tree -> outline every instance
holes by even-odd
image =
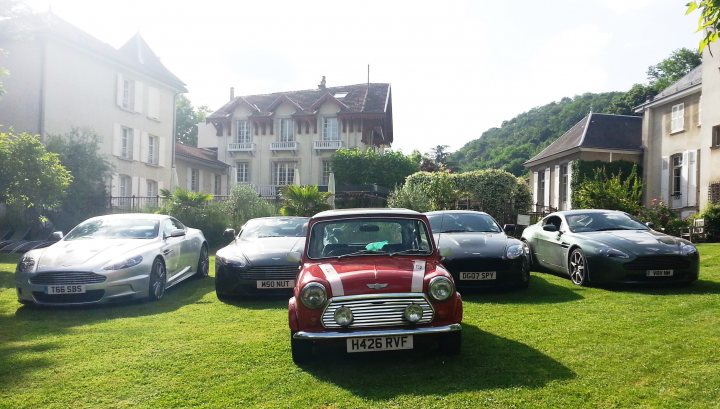
[[[234,187],[231,192],[229,200],[225,201],[226,209],[226,213],[230,215],[230,221],[233,228],[238,229],[248,220],[253,218],[271,216],[275,213],[274,207],[267,201],[259,196],[255,190],[251,185],[241,184]]]
[[[698,22],[697,32],[701,32],[705,34],[699,44],[699,51],[701,54],[705,47],[709,46],[713,42],[717,40],[720,32],[720,0],[691,0],[687,5],[686,15],[693,13],[696,9],[700,11],[700,16]]]
[[[181,188],[177,188],[172,192],[166,189],[162,189],[160,195],[163,200],[163,206],[159,209],[159,213],[171,215],[179,220],[186,225],[195,228],[200,229],[204,234],[210,246],[214,247],[223,243],[223,238],[222,233],[229,223],[229,218],[223,203],[213,201],[213,196],[206,193],[189,191]]]
[[[371,149],[364,151],[357,149],[339,149],[332,157],[332,168],[335,175],[337,185],[360,185],[375,184],[390,188],[402,184],[407,176],[418,171],[420,164],[415,156],[407,156],[400,152],[388,150],[381,154]]]
[[[439,165],[443,165],[447,164],[447,160],[449,156],[449,152],[447,152],[448,145],[438,145],[430,150],[430,157]]]
[[[284,203],[280,210],[280,214],[290,216],[302,216],[309,217],[321,211],[330,209],[330,205],[326,202],[331,195],[329,192],[320,192],[317,186],[311,185],[304,186],[288,185],[283,188],[282,192]]]
[[[633,165],[632,169],[628,177],[623,177],[620,171],[609,178],[604,167],[595,169],[593,178],[587,180],[582,183],[573,198],[573,206],[576,208],[594,208],[625,211],[630,214],[638,214],[641,208],[640,200],[642,193],[642,182],[637,175],[637,166]]]
[[[183,144],[191,146],[197,146],[197,142],[198,133],[197,124],[204,121],[209,113],[212,112],[206,105],[194,108],[189,99],[180,93],[176,101],[176,130],[175,134],[177,141]]]
[[[59,210],[58,217],[54,218],[55,223],[60,229],[68,230],[89,217],[100,214],[105,208],[108,193],[106,189],[106,183],[112,173],[112,165],[106,156],[100,154],[100,136],[88,129],[73,128],[69,133],[62,135],[49,135],[46,145],[48,151],[56,153],[64,167],[69,170],[73,177],[72,182],[67,190],[67,194]]]
[[[47,151],[37,136],[26,133],[16,134],[9,132],[0,134],[0,203],[5,203],[13,213],[32,219],[40,218],[44,211],[58,207],[62,203],[66,190],[72,181],[72,175],[61,163],[58,155]],[[21,225],[32,220],[18,220]]]
[[[649,67],[647,73],[649,84],[655,91],[659,92],[666,88],[684,76],[694,68],[698,66],[702,62],[702,58],[698,52],[690,50],[686,48],[682,48],[672,52],[671,56],[663,60],[657,64]]]

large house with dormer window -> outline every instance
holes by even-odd
[[[383,149],[393,142],[391,86],[386,83],[372,83],[332,87],[326,87],[324,77],[317,89],[235,97],[232,90],[230,101],[207,117],[206,124],[199,124],[198,146],[202,148],[216,148],[218,160],[230,165],[228,185],[249,184],[255,186],[259,194],[266,197],[276,196],[280,186],[293,184],[327,186],[331,171],[331,155],[340,148]]]

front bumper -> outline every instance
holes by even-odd
[[[445,334],[462,330],[461,324],[457,323],[448,325],[432,327],[411,328],[403,329],[356,330],[346,331],[307,332],[303,331],[296,332],[291,336],[295,339],[308,340],[330,340],[365,337],[387,336],[410,335],[430,335]]]
[[[512,260],[507,260],[499,258],[482,258],[454,260],[443,262],[443,266],[450,272],[458,289],[478,289],[492,287],[508,287],[515,286],[524,282],[526,271],[528,264],[523,257]],[[495,279],[487,280],[461,280],[461,272],[489,272],[491,271],[495,272]]]
[[[254,269],[264,269],[260,272],[251,271],[245,268],[239,268],[227,265],[216,263],[215,285],[217,294],[232,296],[260,296],[275,297],[282,296],[286,297],[292,294],[295,283],[295,277],[297,273],[297,265],[287,266],[259,266]],[[285,288],[259,288],[258,281],[270,282],[279,285],[285,286]],[[278,271],[273,271],[274,267]]]
[[[590,283],[597,284],[626,284],[679,283],[689,283],[697,280],[699,276],[699,257],[660,254],[656,255],[643,256],[631,259],[623,259],[600,256],[587,257]],[[673,274],[669,276],[653,277],[647,275],[647,270],[666,270],[673,270]],[[645,260],[640,262],[641,258]]]

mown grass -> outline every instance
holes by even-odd
[[[604,407],[649,407],[706,408],[720,406],[720,244],[700,245],[702,263],[701,280],[688,288],[625,287],[608,289],[574,287],[567,279],[535,273],[527,291],[466,294],[462,355],[448,358],[426,349],[404,353],[348,356],[326,353],[311,364],[300,368],[291,362],[285,300],[221,303],[215,296],[213,278],[186,282],[171,290],[161,302],[86,308],[26,308],[17,303],[13,286],[14,257],[0,257],[0,408],[129,407],[314,407],[337,408],[372,407]]]

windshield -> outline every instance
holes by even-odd
[[[306,224],[309,218],[259,218],[248,221],[243,227],[239,235],[240,239],[246,240],[258,238],[277,237],[304,237],[306,234]]]
[[[64,240],[68,241],[82,239],[151,239],[158,236],[159,226],[159,221],[148,219],[136,219],[101,218],[86,221],[77,226],[66,235]]]
[[[567,221],[570,231],[575,232],[604,231],[619,230],[648,230],[647,226],[626,214],[619,212],[595,213],[586,213],[574,214],[566,216]]]
[[[487,232],[498,233],[502,231],[500,227],[492,217],[486,214],[476,213],[442,213],[440,214],[428,215],[433,233],[477,232]]]
[[[314,225],[310,234],[308,253],[309,258],[356,256],[379,254],[405,254],[412,255],[423,254],[428,255],[432,253],[432,248],[427,227],[423,221],[418,219],[388,218],[355,218],[320,222]]]

